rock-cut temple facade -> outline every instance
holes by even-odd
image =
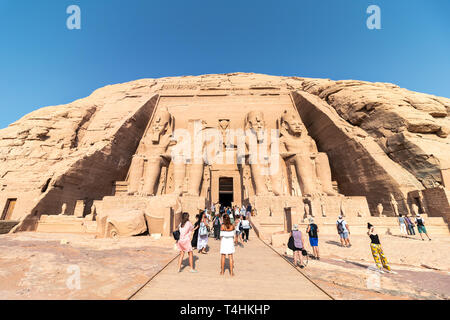
[[[337,215],[344,215],[361,233],[369,220],[388,231],[396,226],[395,216],[420,213],[428,216],[436,231],[448,233],[447,222],[450,216],[450,137],[450,99],[409,91],[392,84],[274,76],[237,73],[140,80],[101,88],[89,96],[66,105],[46,107],[30,113],[0,132],[0,212],[2,222],[11,224],[10,232],[28,231],[75,232],[96,233],[98,237],[130,236],[149,233],[169,236],[179,223],[181,212],[189,212],[192,220],[200,210],[219,204],[245,206],[251,204],[255,212],[251,222],[259,236],[265,238],[289,231],[294,223],[303,224],[311,217],[332,233]]]

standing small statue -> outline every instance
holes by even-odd
[[[304,221],[306,220],[311,213],[311,211],[310,204],[307,202],[305,202],[304,205]]]
[[[323,199],[321,196],[320,200],[320,204],[321,208],[322,217],[326,217],[326,213],[325,204]]]
[[[61,215],[65,215],[67,210],[67,204],[65,203],[63,203],[61,210],[60,216]]]
[[[416,204],[412,204],[412,210],[415,216],[416,214],[416,217],[419,213],[419,208]]]
[[[382,212],[383,214],[383,206],[380,202],[377,206],[377,210],[379,215],[379,217],[383,217]]]
[[[346,212],[344,204],[344,199],[342,199],[340,205],[340,214],[343,218],[344,217],[346,216]]]
[[[399,216],[398,208],[398,204],[394,197],[392,193],[390,193],[390,203],[392,207],[393,211],[395,215],[395,216]]]

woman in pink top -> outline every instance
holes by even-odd
[[[181,267],[185,252],[188,252],[189,258],[189,264],[191,268],[190,272],[198,272],[194,269],[193,262],[193,251],[191,243],[192,233],[194,228],[192,224],[189,220],[189,215],[186,211],[182,215],[181,222],[179,226],[180,236],[179,240],[177,242],[177,246],[180,251],[180,254],[178,264],[178,272],[181,272]]]

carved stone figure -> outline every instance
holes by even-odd
[[[332,186],[331,171],[327,155],[318,151],[317,147],[314,141],[308,134],[306,128],[297,114],[293,111],[289,111],[285,110],[282,115],[279,121],[279,128],[281,136],[280,141],[280,152],[285,154],[287,158],[291,157],[297,174],[297,178],[302,190],[304,196],[317,196],[324,193],[331,196],[337,195]],[[321,182],[319,187],[317,181]]]
[[[228,140],[228,135],[227,135],[229,128],[230,120],[228,119],[219,119],[219,130],[221,131],[222,137],[223,146],[222,150],[232,147],[233,147],[232,143],[229,141]]]
[[[263,113],[258,111],[252,111],[247,114],[245,118],[245,126],[246,138],[245,142],[249,158],[249,163],[254,184],[256,195],[266,195],[270,193],[264,177],[270,176],[272,192],[276,195],[280,195],[283,194],[281,169],[278,164],[277,170],[271,170],[276,165],[273,161],[280,161],[279,156],[275,158],[270,157],[272,145],[270,141],[265,140],[269,139],[269,135],[266,131],[266,127]]]
[[[206,122],[201,120],[190,120],[193,139],[192,140],[191,151],[198,154],[192,154],[190,159],[190,163],[188,166],[189,173],[188,190],[189,195],[199,196],[203,178],[204,172],[204,168],[205,164],[203,156],[206,147],[208,143],[204,140],[202,136],[203,130],[207,129]],[[200,150],[195,150],[195,146],[196,142],[200,146]]]
[[[382,204],[380,202],[377,206],[377,210],[379,215],[379,217],[383,217],[382,212],[383,214],[383,209],[384,209]]]
[[[130,209],[127,211],[119,211],[111,212],[107,214],[99,214],[97,217],[97,238],[114,238],[120,236],[131,236],[141,234],[146,231],[147,231],[147,227],[143,210],[134,209]]]
[[[412,204],[412,210],[414,214],[414,215],[418,215],[419,213],[419,208],[416,204]]]
[[[392,193],[390,193],[390,203],[392,207],[393,211],[395,215],[395,216],[399,216],[398,205],[398,204],[394,197]]]
[[[344,199],[342,199],[340,203],[340,215],[344,217],[346,216],[346,211],[344,203]]]
[[[323,199],[321,196],[320,200],[320,204],[321,208],[322,217],[326,217],[326,207]]]
[[[90,212],[87,216],[86,214],[85,220],[90,221],[94,221],[96,218],[96,208],[95,204],[92,204]]]
[[[175,143],[172,138],[172,128],[174,120],[168,111],[163,109],[156,114],[153,120],[151,127],[140,142],[139,153],[133,156],[132,162],[130,168],[129,177],[128,194],[133,195],[138,194],[141,186],[141,179],[143,179],[141,194],[145,196],[155,195],[156,191],[156,186],[160,176],[162,165],[168,162],[170,158],[168,152],[168,148]],[[147,160],[147,164],[144,177],[144,161]]]
[[[63,203],[61,210],[60,216],[61,215],[65,215],[67,210],[67,204],[65,203]]]
[[[311,207],[308,202],[305,202],[304,209],[305,207],[305,220],[311,213]]]

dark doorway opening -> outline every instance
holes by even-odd
[[[232,202],[234,201],[233,194],[233,178],[219,178],[219,203],[225,206],[231,206]]]
[[[7,201],[4,209],[0,220],[9,220],[11,217],[16,203],[17,199],[7,199]]]

